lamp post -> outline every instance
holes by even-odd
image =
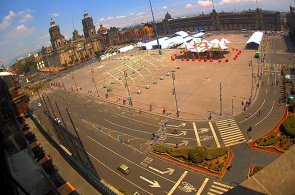
[[[128,76],[127,71],[124,71],[124,73],[126,85],[125,87],[126,87],[128,91],[128,95],[129,97],[128,98],[132,107],[133,104],[132,101],[132,97],[131,97],[128,84],[127,79]]]
[[[159,55],[161,55],[161,51],[159,43],[157,31],[155,22],[154,17],[153,11],[151,3],[151,0],[149,0],[150,7],[152,15],[154,26],[156,36],[158,48],[159,50]]]
[[[223,102],[222,97],[222,85],[220,82],[220,115],[222,115],[222,100]]]
[[[175,74],[173,71],[172,75],[173,83],[174,90],[173,88],[174,92],[176,107],[176,112],[178,118],[179,116],[179,111],[177,101],[176,91],[175,84]]]
[[[94,70],[92,69],[91,71],[92,75],[92,79],[94,83],[98,97],[99,97],[99,95],[98,91],[94,77],[93,72],[94,74]]]
[[[75,83],[76,89],[78,92],[78,89],[76,81],[74,75],[73,71],[72,73],[72,79],[73,79]]]
[[[251,79],[252,84],[251,85],[251,100],[253,96],[253,87],[254,83],[252,82],[254,82],[253,77],[253,66],[252,59],[249,63],[249,64],[251,67],[252,68]]]

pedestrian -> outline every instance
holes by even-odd
[[[150,105],[149,110],[150,111],[152,111],[152,105]]]
[[[261,113],[261,112],[259,109],[258,114],[259,117]]]
[[[125,97],[123,100],[123,104],[125,105],[126,103]]]
[[[165,114],[166,110],[166,108],[164,106],[163,109],[162,114]]]
[[[248,117],[249,119],[251,115],[251,112],[249,112]]]
[[[241,103],[242,107],[244,104],[243,100]]]
[[[179,106],[177,109],[177,116],[178,118],[181,110]]]
[[[108,99],[108,92],[106,95],[106,99]]]

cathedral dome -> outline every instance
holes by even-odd
[[[171,19],[171,15],[167,12],[165,16],[165,18],[166,20]]]
[[[107,34],[107,29],[101,25],[100,26],[100,27],[98,31],[99,34]]]

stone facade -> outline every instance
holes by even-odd
[[[171,15],[167,12],[163,21],[156,23],[157,30],[158,34],[162,34],[163,35],[168,34],[172,34],[179,31],[184,31],[207,30],[213,31],[228,30],[238,30],[242,29],[257,30],[281,30],[281,19],[280,12],[266,11],[260,9],[244,11],[240,12],[222,12],[218,13],[214,10],[209,14],[203,14],[196,16],[187,18],[171,19]]]
[[[66,40],[64,36],[61,34],[59,26],[55,24],[55,21],[51,20],[49,30],[51,45],[50,47],[42,47],[41,53],[44,57],[44,59],[46,66],[54,67],[63,66],[69,65],[80,61],[86,58],[92,57],[96,54],[94,53],[103,49],[101,44],[100,37],[96,32],[92,17],[89,17],[88,12],[84,12],[84,17],[82,21],[83,29],[84,36],[79,35],[78,31],[74,30],[73,36],[70,40]]]

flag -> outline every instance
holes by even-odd
[[[2,63],[2,60],[0,60],[0,63]]]

